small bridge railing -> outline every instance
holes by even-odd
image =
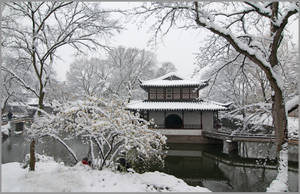
[[[20,122],[33,121],[33,118],[29,117],[16,117],[18,118],[13,118],[12,117],[11,122],[15,123]],[[8,120],[6,119],[2,119],[2,124],[7,124],[8,122]]]
[[[219,131],[213,130],[211,131],[207,130],[203,130],[202,132],[203,136],[216,139],[225,140],[229,139],[235,141],[240,141],[255,140],[255,139],[258,141],[275,141],[276,138],[275,135],[271,134],[256,134],[242,133],[238,132],[236,133],[232,133],[224,131]],[[298,138],[292,137],[290,137],[289,140],[290,143],[298,144]]]

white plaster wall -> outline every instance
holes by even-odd
[[[184,124],[187,125],[200,125],[201,123],[201,119],[200,115],[201,113],[197,111],[185,111],[184,114]]]
[[[203,129],[208,130],[214,129],[213,128],[213,112],[211,111],[204,111],[203,110],[202,115]]]
[[[196,111],[185,111],[184,114],[184,124],[186,125],[191,124],[200,125],[201,121],[200,117],[200,113]],[[213,112],[211,111],[203,111],[202,114],[202,128],[208,130],[213,128]],[[154,119],[155,124],[160,125],[164,125],[165,121],[164,115],[164,111],[149,111],[149,119]],[[170,115],[171,114],[175,114],[182,118],[182,111],[166,111],[166,116]]]

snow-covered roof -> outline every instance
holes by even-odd
[[[141,87],[159,87],[182,86],[193,86],[197,87],[202,86],[206,86],[208,85],[207,81],[196,80],[188,79],[177,73],[173,72],[172,72],[157,78],[150,80],[145,81],[141,81]]]
[[[127,109],[132,110],[227,110],[227,108],[219,104],[215,103],[211,101],[206,101],[186,102],[166,102],[148,101],[133,101],[127,105]]]

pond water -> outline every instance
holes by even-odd
[[[256,166],[256,160],[244,159],[239,158],[236,154],[228,155],[222,154],[222,145],[208,145],[186,144],[169,144],[169,150],[165,159],[165,165],[164,172],[175,176],[182,179],[190,185],[196,186],[197,185],[204,187],[216,192],[237,191],[243,192],[244,191],[257,191],[255,192],[265,191],[267,187],[276,176],[276,166],[271,164],[264,168]],[[23,135],[15,135],[6,139],[2,144],[2,163],[15,162],[22,162],[26,154],[29,153],[29,143],[26,142]],[[43,143],[39,142],[36,147],[38,153],[44,154],[52,156],[59,161],[72,161],[72,157],[68,153],[60,144],[50,139],[46,139]],[[293,163],[289,165],[289,191],[296,192],[298,191],[298,163]],[[77,141],[68,142],[68,144],[76,153],[79,158],[83,158],[88,151],[88,147],[82,145]]]
[[[166,158],[166,163],[165,172],[173,175],[184,180],[190,185],[196,186],[196,185],[205,187],[215,192],[228,192],[232,191],[237,192],[264,192],[271,182],[276,176],[277,171],[275,165],[269,164],[265,168],[257,166],[257,160],[240,158],[237,154],[225,155],[227,154],[222,154],[222,144],[216,145],[178,144],[169,144],[170,150]],[[289,191],[298,192],[298,163],[293,163],[289,165]]]

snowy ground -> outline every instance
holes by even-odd
[[[47,157],[36,164],[36,171],[32,172],[28,172],[28,169],[24,169],[20,167],[20,163],[13,162],[13,163],[2,164],[2,192],[81,192],[149,192],[153,191],[190,192],[209,192],[209,190],[205,188],[197,186],[195,187],[187,185],[184,181],[173,176],[158,172],[149,172],[141,174],[135,173],[127,173],[113,172],[109,169],[105,169],[101,171],[93,170],[89,167],[81,164],[80,163],[73,167],[68,167],[58,163]]]

